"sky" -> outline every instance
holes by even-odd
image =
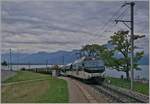
[[[81,49],[81,47],[87,44],[94,44],[94,43],[102,45],[107,43],[107,42],[113,34],[115,32],[119,30],[128,30],[128,28],[122,23],[115,24],[114,20],[119,16],[118,19],[122,19],[126,20],[130,19],[130,10],[129,6],[121,7],[124,2],[118,1],[52,1],[32,0],[28,1],[24,0],[16,0],[11,1],[1,1],[1,29],[2,33],[1,37],[2,45],[2,53],[9,52],[10,47],[14,52],[27,53],[35,53],[41,51],[50,52],[54,52],[62,50],[66,51],[70,51],[74,49]],[[149,21],[148,15],[149,9],[147,1],[136,1],[135,10],[135,34],[146,35],[146,37],[138,40],[135,43],[143,50],[148,54],[148,37]]]

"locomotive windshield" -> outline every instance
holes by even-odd
[[[84,61],[85,68],[86,67],[99,67],[104,66],[104,63],[100,60],[87,60],[89,61]]]

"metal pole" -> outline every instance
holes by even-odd
[[[131,6],[131,11],[130,9],[131,13],[131,19],[130,17],[131,20],[130,21],[120,20],[114,20],[117,22],[115,23],[122,22],[131,30],[131,35],[130,39],[131,45],[131,82],[130,89],[133,90],[133,86],[134,76],[134,67],[133,69],[134,61],[133,63],[134,55],[134,7],[135,3],[133,2],[129,2],[131,3],[126,3],[122,6],[129,5]],[[126,24],[124,23],[126,22],[130,22],[131,27],[130,27]]]
[[[48,60],[46,60],[46,69],[48,65]]]
[[[46,61],[46,74],[48,71],[48,58]]]
[[[133,90],[133,86],[134,76],[134,70],[133,66],[134,62],[133,64],[134,52],[134,7],[135,3],[133,2],[130,3],[131,7],[131,90]]]
[[[10,70],[12,71],[12,61],[11,63],[12,59],[11,52],[11,47],[10,50],[10,64],[9,62],[10,66]]]
[[[62,57],[62,65],[64,65],[64,54]]]
[[[29,66],[29,70],[30,68],[30,61],[29,64],[28,63]]]
[[[17,59],[17,70],[19,70],[19,49],[17,49],[18,56]]]

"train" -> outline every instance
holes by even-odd
[[[65,76],[73,77],[78,79],[91,83],[89,82],[94,83],[102,83],[104,81],[105,77],[105,67],[104,63],[100,58],[92,57],[83,57],[73,62],[63,66],[62,69]]]

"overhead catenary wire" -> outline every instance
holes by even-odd
[[[103,25],[102,30],[104,29],[105,31],[105,29],[112,20],[120,11],[122,7],[119,7],[116,11],[115,13],[114,11],[114,13],[110,19]],[[103,33],[103,32],[102,31],[102,33]]]
[[[119,19],[120,18],[121,20],[127,11],[129,9],[127,8],[115,19]]]
[[[116,18],[113,18],[114,17],[113,15],[111,19],[109,19],[108,23],[115,23],[111,28],[109,28],[110,25],[106,27],[105,25],[105,27],[101,34],[106,33],[104,32],[109,32],[116,27],[116,24],[115,21],[112,20]],[[121,14],[117,17],[115,17],[118,19],[121,18],[119,19],[123,18],[123,17],[127,11],[129,9],[127,8],[125,9],[124,10],[124,11],[120,13]],[[108,30],[107,31],[108,28],[110,29]],[[121,8],[122,8],[122,7],[121,6]],[[110,22],[111,21],[113,22]],[[112,27],[113,27],[113,28],[112,29]]]

